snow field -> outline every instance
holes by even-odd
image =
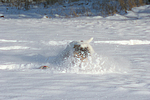
[[[48,19],[43,18],[41,19],[18,19],[17,17],[14,19],[4,18],[0,18],[0,88],[0,99],[3,100],[73,100],[141,100],[150,100],[150,67],[149,69],[150,55],[149,51],[150,49],[150,28],[149,10],[149,6],[144,6],[142,7],[132,9],[137,13],[130,12],[125,16],[118,15],[112,16],[106,18],[98,17],[86,17],[67,19],[58,19],[60,18]],[[78,67],[79,63],[72,65],[69,58],[64,61],[58,61],[56,64],[57,58],[66,47],[69,42],[76,40],[86,40],[94,36],[94,40],[91,44],[95,51],[94,57],[88,59],[89,63],[83,63],[81,68]],[[51,68],[44,70],[38,69],[41,65],[46,65]]]
[[[27,53],[27,54],[23,56],[22,55],[23,59],[27,59],[31,58],[31,63],[23,64],[15,64],[19,67],[7,67],[10,66],[14,66],[14,63],[10,61],[9,64],[10,62],[9,66],[7,63],[9,62],[4,63],[2,68],[0,69],[6,69],[6,68],[10,69],[21,68],[28,68],[30,67],[22,67],[25,66],[32,66],[31,68],[37,68],[43,64],[48,63],[48,59],[52,59],[56,57],[66,46],[64,46],[75,39],[71,38],[75,36],[71,34],[79,34],[79,33],[75,31],[81,30],[86,32],[81,32],[80,36],[84,37],[85,33],[89,34],[88,33],[93,33],[97,38],[95,39],[100,39],[103,41],[96,40],[93,42],[95,46],[99,44],[103,44],[101,45],[108,44],[112,44],[117,46],[115,47],[122,45],[148,45],[150,42],[149,40],[144,40],[142,39],[146,37],[141,37],[150,34],[146,34],[148,30],[146,26],[145,29],[141,28],[146,31],[143,34],[141,31],[140,39],[133,39],[136,37],[140,37],[135,33],[131,33],[134,36],[127,37],[129,36],[125,29],[121,28],[117,30],[115,28],[115,31],[121,31],[124,32],[122,35],[119,35],[119,40],[113,41],[106,41],[110,38],[114,39],[118,38],[118,33],[120,32],[117,32],[117,36],[114,32],[109,33],[109,31],[114,31],[110,26],[114,26],[118,29],[117,24],[119,24],[115,21],[108,27],[111,29],[108,29],[107,28],[109,24],[105,19],[100,18],[100,22],[97,18],[95,21],[91,21],[90,17],[86,20],[79,19],[75,20],[70,20],[62,19],[64,20],[56,19],[60,21],[56,22],[55,19],[51,20],[44,19],[40,20],[36,20],[32,19],[27,20],[26,23],[22,22],[27,29],[29,29],[30,30],[26,31],[25,32],[23,28],[19,30],[22,34],[19,34],[18,31],[16,36],[14,32],[11,36],[11,39],[1,39],[0,40],[1,43],[5,43],[5,46],[1,47],[0,46],[0,50],[7,53],[7,51],[14,52],[19,50],[21,54],[23,49],[25,51],[22,53]],[[107,57],[104,55],[103,59],[102,57],[98,57],[94,60],[97,62],[93,64],[95,64],[95,66],[99,66],[105,62],[114,69],[115,66],[116,68],[118,61],[114,62],[114,66],[108,59],[112,58],[111,57]],[[122,21],[121,23],[123,27],[125,24],[129,24],[129,27],[125,27],[127,28],[131,28],[130,26],[133,24],[138,24],[137,26],[139,27],[141,26],[138,26],[140,22],[143,22],[140,20],[131,22],[127,20],[128,21]],[[37,53],[35,52],[40,52],[42,51],[46,53],[56,50],[56,49],[59,51],[54,53],[56,54],[51,56],[51,53],[49,56],[45,54],[44,55],[48,57],[41,57],[44,56]],[[61,31],[54,30],[54,25],[58,26],[61,21],[63,25],[64,23],[64,27],[60,26],[64,32],[60,33],[59,32]],[[43,32],[38,34],[41,30],[42,29],[43,30],[48,29],[48,31],[52,31],[52,33],[43,33]],[[66,40],[58,41],[59,37],[64,38],[68,36],[70,40]],[[101,37],[99,37],[98,36],[98,27],[101,27]],[[48,36],[50,37],[54,36],[54,40],[48,40],[50,39],[46,37]],[[83,27],[87,27],[89,30],[89,32],[87,33]],[[6,34],[7,34],[13,31],[8,31],[4,29],[3,29]],[[38,23],[41,23],[40,27],[35,25]],[[127,40],[120,40],[120,38],[124,39],[126,36]],[[104,33],[107,30],[109,34],[108,35]],[[36,59],[37,64],[33,64],[32,60],[34,63]],[[49,24],[45,22],[50,21],[50,25],[46,25]],[[63,28],[67,28],[65,27],[69,28],[68,30],[64,30]],[[18,27],[21,25],[17,23],[18,25],[14,27]],[[91,23],[91,27],[86,25]],[[67,23],[74,25],[72,27]],[[102,61],[96,61],[97,60],[100,60],[98,59],[102,59]],[[37,62],[39,62],[42,61],[41,65]],[[29,37],[35,37],[36,35],[36,38],[32,38],[32,39]],[[19,40],[12,39],[13,38],[17,38]],[[70,34],[68,34],[67,33],[67,31],[70,32]],[[79,38],[78,40],[84,40],[80,38]],[[14,60],[14,56],[12,56],[13,61]],[[5,20],[1,20],[4,21],[8,21],[7,19]],[[82,28],[78,26],[82,25]],[[75,35],[76,38],[79,35]],[[52,61],[51,64],[55,64]],[[51,26],[53,27],[49,29],[48,27],[52,27]],[[133,29],[130,29],[130,33],[132,30]],[[11,22],[12,23],[16,22],[17,21]],[[104,25],[107,27],[102,27]],[[11,28],[15,28],[13,27],[8,27]],[[66,63],[69,64],[69,61]],[[30,22],[34,22],[33,24]],[[38,27],[38,29],[34,28]],[[33,34],[33,33],[37,33],[37,34]],[[55,34],[51,34],[53,33],[57,33]],[[90,35],[87,37],[91,37]],[[97,54],[99,55],[101,56],[101,54]],[[52,65],[50,66],[54,66],[56,65]],[[48,49],[51,48],[52,46],[52,49]],[[31,53],[27,52],[30,51]],[[118,68],[117,66],[116,71]],[[6,37],[9,38],[9,36]],[[93,66],[92,63],[91,66]],[[106,67],[107,66],[103,67],[106,68]],[[102,73],[101,70],[100,73]],[[87,21],[86,23],[84,22]],[[73,23],[68,23],[71,22]],[[97,32],[94,31],[96,30]],[[43,36],[41,35],[44,34]],[[99,50],[102,51],[104,50]],[[17,63],[19,62],[14,62]]]

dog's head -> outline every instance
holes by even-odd
[[[68,48],[70,56],[71,55],[73,55],[73,57],[78,58],[83,61],[85,59],[90,55],[92,55],[94,51],[92,47],[89,43],[94,39],[92,38],[86,41],[74,41],[69,44],[66,49]]]
[[[82,60],[86,59],[91,53],[89,47],[88,46],[86,47],[82,47],[82,45],[74,45],[73,49],[74,47],[74,52],[73,50],[74,57],[79,58]]]

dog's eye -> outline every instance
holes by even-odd
[[[81,47],[80,50],[83,51],[84,51],[84,48]]]

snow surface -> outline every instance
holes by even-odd
[[[128,14],[124,16],[120,15],[116,15],[103,18],[99,16],[95,17],[83,17],[67,19],[54,18],[52,19],[43,18],[39,19],[25,18],[21,18],[21,19],[14,15],[13,19],[9,17],[7,18],[0,18],[0,100],[150,100],[150,52],[149,54],[150,47],[150,7],[148,4],[147,6],[137,7],[128,12]],[[57,61],[57,58],[71,41],[86,40],[94,36],[94,40],[90,43],[94,49],[95,52],[94,57],[90,58],[88,62],[79,67],[78,64],[72,65],[69,59],[62,61]],[[51,68],[44,70],[38,68],[43,65],[49,66]]]

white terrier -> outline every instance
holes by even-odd
[[[61,54],[61,58],[71,57],[78,58],[82,61],[84,61],[88,56],[93,54],[94,52],[93,48],[92,47],[89,43],[94,39],[92,38],[86,41],[81,41],[83,40],[79,41],[74,41],[68,44],[66,48]]]

